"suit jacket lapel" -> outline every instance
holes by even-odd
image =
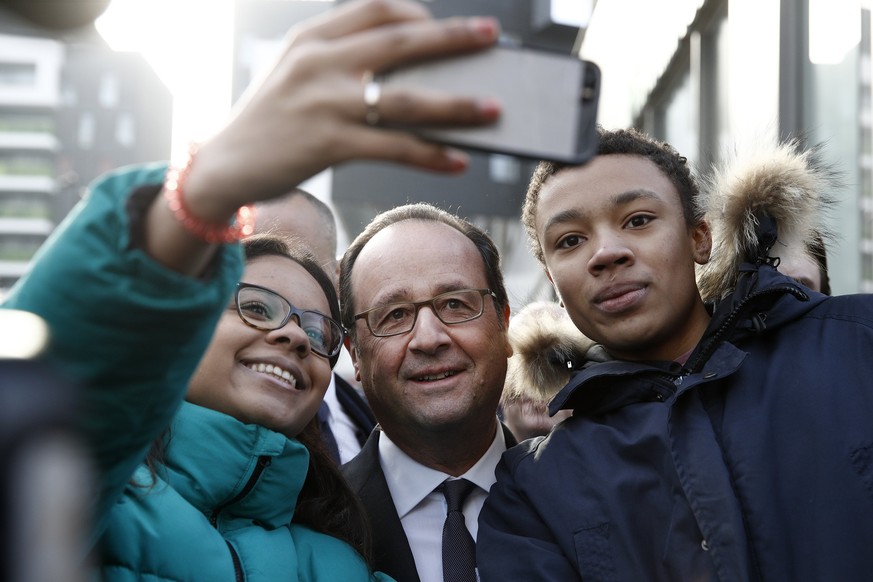
[[[374,538],[374,568],[389,575],[399,582],[420,582],[412,553],[389,490],[379,461],[378,448],[379,430],[374,430],[357,456],[341,468],[353,490],[360,498],[370,519]]]

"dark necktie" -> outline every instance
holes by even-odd
[[[447,502],[447,515],[444,525],[442,539],[443,582],[477,582],[476,571],[475,542],[466,526],[462,508],[466,498],[476,485],[465,479],[447,480],[437,488],[444,494]]]
[[[337,442],[329,424],[329,418],[330,410],[326,402],[322,401],[317,413],[318,424],[322,435],[322,439],[326,449],[333,460],[339,465],[340,463],[340,456]]]

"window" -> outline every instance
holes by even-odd
[[[118,143],[123,146],[129,148],[134,146],[136,137],[136,123],[133,115],[126,112],[121,112],[116,121],[115,134],[115,138]]]
[[[78,143],[80,148],[87,150],[92,149],[94,145],[96,134],[96,122],[93,114],[89,112],[82,112],[79,118],[78,131]]]
[[[115,108],[118,106],[120,93],[119,81],[114,75],[108,74],[104,74],[101,78],[99,86],[99,101],[100,105],[106,108]]]
[[[0,114],[0,133],[5,132],[40,133],[54,134],[55,130],[55,125],[54,118],[49,114],[4,112]]]
[[[0,62],[0,86],[13,87],[31,87],[36,85],[37,81],[37,69],[35,63],[22,63]]]
[[[50,157],[27,153],[11,153],[13,154],[0,155],[0,175],[33,176],[44,176],[53,177],[55,173],[54,162]]]
[[[635,125],[669,143],[699,168],[709,167],[732,142],[733,138],[730,117],[729,88],[730,60],[728,25],[728,2],[718,0],[709,0],[702,4],[666,68],[652,90],[646,103],[637,116]]]
[[[697,134],[694,124],[694,113],[695,109],[692,97],[690,72],[686,71],[681,76],[678,83],[670,93],[665,101],[660,126],[660,138],[668,142],[681,154],[691,159],[696,158],[697,148]]]
[[[731,134],[729,92],[730,57],[727,13],[727,8],[723,7],[717,13],[710,24],[700,35],[700,65],[699,72],[701,88],[700,101],[700,149],[698,163],[701,167],[707,167],[719,160],[723,152],[732,145],[734,138]]]
[[[44,241],[44,237],[24,236],[5,236],[0,239],[0,261],[29,261]]]
[[[42,196],[23,193],[0,197],[0,218],[35,218],[52,220],[52,210],[48,199]]]

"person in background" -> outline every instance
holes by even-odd
[[[805,273],[799,269],[790,270],[784,266],[781,271],[792,277],[811,289],[820,292],[825,295],[832,295],[827,260],[827,248],[824,240],[824,236],[820,234],[814,234],[812,240],[807,243],[807,248],[808,254],[812,259],[813,269]],[[809,266],[809,260],[805,262]]]
[[[343,466],[343,472],[362,501],[374,527],[374,565],[401,582],[476,581],[475,544],[479,511],[494,481],[494,468],[504,450],[516,443],[511,433],[498,421],[497,408],[511,351],[506,335],[510,312],[497,248],[485,232],[465,220],[427,204],[404,205],[378,215],[350,245],[341,262],[340,292],[344,326],[349,330],[349,346],[356,373],[379,424],[357,457]]]
[[[553,426],[571,415],[571,411],[559,411],[555,416],[549,416],[547,407],[549,402],[569,380],[573,368],[597,356],[587,353],[595,344],[583,335],[572,323],[562,306],[554,302],[536,301],[526,305],[510,318],[508,337],[513,353],[508,362],[508,369],[500,403],[503,421],[519,441],[547,434]]]
[[[299,442],[327,386],[339,332],[332,324],[331,284],[298,261],[264,256],[245,266],[239,241],[253,232],[251,204],[279,196],[329,166],[353,159],[378,159],[449,174],[467,166],[466,154],[375,123],[466,125],[494,122],[501,112],[494,100],[381,87],[372,80],[375,73],[412,61],[479,50],[494,44],[499,25],[490,17],[434,21],[419,3],[391,0],[365,0],[346,3],[291,30],[277,65],[241,99],[228,123],[177,166],[160,163],[116,170],[96,182],[82,203],[50,237],[28,273],[14,287],[2,307],[33,312],[47,322],[54,338],[47,357],[73,382],[83,387],[78,424],[92,454],[96,480],[91,534],[82,536],[95,552],[104,579],[315,580],[373,580],[358,543],[327,526],[351,527],[353,510],[336,491],[328,462],[316,469],[315,439],[305,447]],[[217,442],[250,449],[249,462],[233,463],[242,478],[207,493],[196,484],[216,478],[218,462],[175,473],[171,439],[166,465],[156,458],[152,472],[141,468],[156,440],[172,425],[171,431],[208,434],[208,454]],[[261,504],[260,490],[278,490],[283,502]],[[271,459],[292,455],[296,487],[289,487],[288,464]],[[187,410],[198,410],[193,423],[174,423]],[[199,364],[203,355],[224,354],[214,365]],[[217,376],[201,384],[201,373]],[[308,510],[316,519],[301,522]],[[309,499],[305,507],[293,497]]]
[[[822,160],[821,146],[804,150],[797,138],[771,145],[757,144],[754,149],[734,154],[716,167],[706,180],[699,205],[712,229],[713,249],[711,261],[698,267],[698,284],[704,301],[717,301],[734,289],[743,257],[757,244],[756,224],[770,217],[778,226],[778,236],[769,254],[779,257],[776,268],[814,291],[831,294],[827,265],[825,240],[832,240],[836,237],[827,224],[828,213],[836,202],[833,193],[840,189],[840,173]]]
[[[338,282],[337,237],[337,225],[333,211],[327,204],[309,192],[298,187],[283,196],[262,202],[255,206],[255,233],[272,233],[297,238],[310,249],[322,267],[334,281]]]
[[[337,284],[339,265],[337,259],[337,226],[334,214],[328,205],[307,191],[297,188],[285,196],[259,204],[256,208],[256,232],[273,232],[289,234],[298,237],[312,250],[320,264]],[[352,385],[334,371],[318,414],[327,450],[338,464],[347,462],[359,452],[376,423],[368,404]]]
[[[497,478],[480,516],[478,548],[481,579],[486,582],[501,580],[867,580],[873,566],[873,495],[871,491],[873,444],[873,358],[873,297],[866,295],[828,297],[811,291],[777,270],[782,226],[771,216],[759,216],[728,295],[709,310],[697,286],[694,267],[708,262],[712,246],[710,228],[697,204],[698,188],[683,158],[673,148],[635,130],[601,131],[598,155],[583,167],[540,163],[530,183],[522,216],[536,254],[577,328],[603,347],[610,361],[592,363],[576,374],[550,404],[550,410],[571,409],[574,415],[543,436],[506,451],[497,469]]]

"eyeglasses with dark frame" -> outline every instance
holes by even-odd
[[[440,294],[430,299],[417,302],[397,302],[375,307],[355,315],[353,320],[364,319],[371,334],[377,337],[388,337],[408,333],[414,328],[419,310],[427,305],[443,324],[452,325],[471,321],[481,316],[484,311],[484,295],[490,295],[496,302],[497,296],[489,289],[461,289]]]
[[[246,325],[264,331],[270,331],[283,328],[293,316],[297,324],[307,334],[312,352],[326,358],[330,358],[337,355],[342,347],[345,331],[341,324],[330,317],[317,311],[307,310],[299,310],[286,299],[272,290],[256,285],[241,282],[237,284],[234,298],[238,315]]]

